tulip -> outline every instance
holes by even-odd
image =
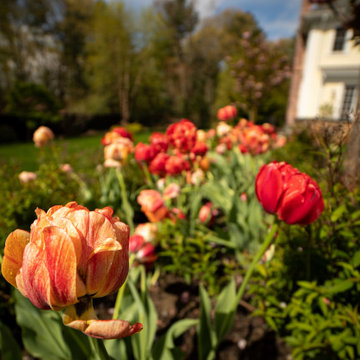
[[[232,119],[236,117],[237,113],[237,110],[235,106],[233,105],[228,105],[218,110],[217,115],[218,119],[222,121],[227,121]]]
[[[142,236],[146,242],[151,242],[154,240],[155,240],[157,232],[157,225],[153,223],[144,223],[142,224],[138,224],[135,229],[134,232],[134,234]]]
[[[135,157],[136,161],[140,162],[144,162],[149,163],[155,156],[156,155],[154,147],[153,147],[150,145],[139,142],[136,146],[134,151],[135,153]]]
[[[218,216],[218,211],[215,209],[214,208],[212,202],[207,202],[206,204],[202,206],[199,212],[198,218],[201,223],[203,224],[207,223],[210,225],[212,224],[216,216],[217,214]]]
[[[173,124],[168,127],[166,131],[166,135],[170,144],[181,152],[184,153],[188,152],[192,149],[196,142],[197,133],[197,129],[195,125],[191,121],[187,119],[183,119],[177,123]]]
[[[160,193],[155,190],[142,190],[137,198],[137,201],[140,205],[142,210],[151,222],[156,222],[161,220],[168,216],[168,210],[165,206],[162,198]]]
[[[170,156],[169,154],[165,153],[158,153],[155,157],[150,163],[149,165],[149,169],[150,173],[160,176],[164,176],[166,175],[166,171],[165,167],[166,163]]]
[[[129,228],[116,217],[112,217],[113,211],[110,207],[91,211],[75,202],[71,202],[63,206],[53,206],[46,212],[40,209],[36,209],[37,218],[31,226],[30,233],[19,229],[11,233],[6,240],[3,260],[1,270],[5,279],[14,286],[36,306],[41,309],[64,310],[63,317],[64,324],[81,331],[87,335],[98,338],[111,339],[126,337],[142,330],[142,324],[131,325],[128,321],[118,320],[98,320],[93,309],[92,299],[105,296],[118,290],[124,282],[127,276],[129,265],[128,250]]]
[[[319,217],[323,210],[324,206],[321,191],[317,183],[306,174],[302,173],[298,170],[285,162],[274,162],[262,166],[256,178],[256,194],[258,199],[266,211],[272,213],[276,213],[280,219],[289,224],[295,224],[306,225],[311,223]]]
[[[181,189],[179,185],[175,183],[170,183],[164,190],[163,194],[163,198],[166,199],[173,199],[178,197],[180,193]]]
[[[23,171],[19,173],[19,179],[22,184],[28,183],[33,181],[37,179],[37,177],[36,173],[33,172]]]
[[[35,144],[36,147],[42,147],[49,143],[54,137],[54,134],[51,129],[45,126],[41,126],[34,132],[33,136],[33,140]]]
[[[220,137],[227,135],[231,130],[232,128],[231,126],[224,122],[219,122],[216,128],[216,134]]]
[[[109,160],[110,159],[112,160],[119,161],[122,166],[125,163],[128,156],[133,150],[133,145],[132,141],[127,138],[120,138],[115,141],[104,147],[104,156],[105,160]]]
[[[165,165],[165,169],[167,174],[172,175],[177,175],[182,173],[182,172],[190,169],[190,165],[189,164],[183,157],[179,156],[170,156],[167,161]]]
[[[157,258],[157,256],[155,253],[155,247],[151,242],[146,242],[144,238],[140,235],[135,234],[130,237],[129,242],[129,252],[134,254],[135,256],[136,263],[144,264],[147,268],[153,265]]]
[[[105,146],[110,144],[121,138],[131,140],[129,141],[133,142],[133,138],[132,134],[122,127],[116,127],[111,130],[112,131],[107,132],[101,140],[101,143]]]
[[[166,152],[168,148],[168,140],[166,135],[162,133],[158,132],[153,132],[150,137],[150,143],[153,148],[155,152],[155,154],[157,154],[161,152]]]
[[[207,153],[208,149],[208,146],[203,142],[197,142],[193,148],[191,149],[191,153],[195,155],[196,156],[203,156]]]

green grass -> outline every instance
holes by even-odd
[[[87,164],[92,163],[95,165],[101,163],[103,160],[103,147],[101,144],[101,139],[104,134],[103,133],[90,136],[82,136],[74,138],[56,139],[54,143],[55,148],[59,151],[62,162],[67,162],[76,168],[81,168]],[[45,148],[36,148],[32,142],[26,143],[19,143],[0,145],[0,164],[6,163],[17,167],[21,170],[31,171],[35,171],[38,169],[41,152],[49,150]],[[148,142],[150,132],[142,132],[134,135],[134,142]]]

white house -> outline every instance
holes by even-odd
[[[356,46],[352,36],[352,30],[343,28],[338,16],[325,4],[315,4],[310,0],[303,0],[302,10],[296,44],[293,77],[290,91],[287,115],[287,125],[293,125],[296,120],[309,120],[317,118],[328,120],[344,120],[352,117],[356,108],[360,81],[360,45]],[[346,13],[348,1],[338,0],[334,3],[340,13]]]

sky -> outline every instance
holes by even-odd
[[[215,0],[194,0],[201,19],[218,13],[227,8],[241,9],[252,13],[260,26],[265,32],[270,40],[276,40],[280,38],[291,37],[295,34],[298,24],[300,8],[302,0]],[[130,7],[139,9],[143,6],[149,6],[152,4],[152,0],[122,0]]]

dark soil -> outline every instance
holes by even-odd
[[[237,359],[246,360],[262,360],[266,358],[268,360],[286,360],[290,358],[290,351],[281,340],[277,337],[275,332],[269,330],[262,318],[252,316],[248,306],[244,303],[245,306],[239,306],[234,325],[232,330],[226,337],[218,350],[216,358],[220,360],[233,360]],[[198,286],[186,284],[182,278],[168,274],[160,277],[158,283],[150,289],[151,295],[158,313],[158,335],[165,333],[170,326],[178,320],[186,318],[199,318],[199,303]],[[176,341],[178,347],[185,353],[185,359],[197,359],[197,346],[196,329],[192,328]]]

